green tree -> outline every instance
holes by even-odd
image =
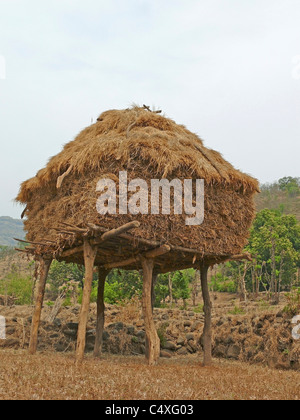
[[[299,193],[300,195],[300,178],[295,178],[288,176],[290,177],[285,177],[280,179],[278,182],[280,189],[287,192],[289,196],[293,197],[298,195]]]
[[[251,235],[247,249],[251,254],[255,256],[257,267],[264,267],[264,272],[261,273],[262,280],[269,284],[271,292],[278,292],[282,287],[287,289],[292,286],[295,279],[295,275],[300,263],[300,226],[295,216],[291,215],[283,215],[278,211],[265,209],[258,213],[251,230]]]
[[[47,293],[49,299],[55,300],[58,296],[60,292],[60,288],[70,281],[78,282],[79,287],[83,288],[84,274],[84,269],[80,266],[76,264],[68,264],[64,262],[59,262],[54,260],[51,265],[48,278],[49,288]]]

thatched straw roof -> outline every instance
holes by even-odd
[[[22,184],[17,201],[27,205],[25,227],[28,233],[27,239],[38,242],[47,239],[56,243],[56,249],[66,249],[79,240],[53,230],[61,221],[85,228],[87,223],[94,223],[111,229],[136,219],[141,223],[141,227],[133,231],[134,236],[176,246],[183,246],[198,249],[204,255],[226,256],[238,253],[242,250],[247,240],[249,228],[254,216],[253,196],[258,190],[258,182],[250,176],[238,171],[217,152],[205,147],[201,139],[181,125],[177,125],[174,121],[144,108],[135,107],[125,110],[113,110],[102,113],[96,123],[85,129],[57,155],[50,159],[48,165],[33,178]],[[157,179],[205,179],[205,222],[200,226],[185,226],[182,215],[143,215],[133,216],[129,215],[101,216],[96,212],[96,183],[102,178],[118,179],[119,171],[128,171],[129,178]],[[57,188],[58,182],[62,187]],[[106,261],[112,260],[107,256]]]

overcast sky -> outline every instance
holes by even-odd
[[[163,110],[166,115],[201,136],[206,146],[217,150],[237,168],[254,176],[261,182],[271,182],[288,175],[300,177],[300,0],[43,0],[0,0],[0,132],[1,146],[0,163],[1,189],[0,216],[8,215],[19,218],[22,208],[11,202],[18,193],[20,183],[33,176],[68,142],[102,112],[112,108],[126,108],[133,103],[152,105]]]

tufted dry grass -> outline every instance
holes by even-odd
[[[207,368],[201,367],[198,358],[192,357],[168,360],[161,360],[157,367],[149,368],[142,357],[122,357],[104,356],[103,360],[98,360],[88,357],[81,368],[76,368],[73,356],[45,353],[29,357],[25,351],[1,351],[0,358],[0,400],[300,400],[300,372],[278,371],[267,368],[234,362],[215,360],[213,367]]]

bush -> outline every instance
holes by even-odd
[[[244,309],[238,306],[235,306],[232,310],[228,311],[228,314],[233,315],[244,315],[245,313],[245,311],[243,310]]]
[[[214,291],[219,292],[236,293],[237,291],[237,285],[235,281],[226,276],[222,276],[221,272],[216,274],[216,275],[212,277],[212,281],[213,289]]]
[[[291,291],[291,292],[286,294],[286,296],[288,303],[286,307],[285,306],[284,311],[292,315],[296,315],[300,313],[300,288],[296,288]]]
[[[17,273],[13,272],[8,274],[4,279],[0,281],[0,294],[7,296],[16,297],[16,305],[28,305],[32,304],[32,296],[33,282],[30,276],[23,277]]]

